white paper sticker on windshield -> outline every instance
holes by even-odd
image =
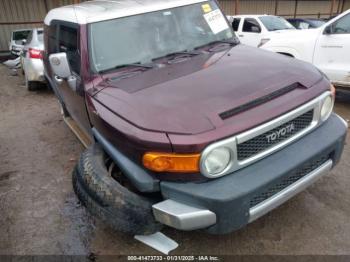
[[[228,29],[229,28],[227,23],[223,15],[220,11],[221,10],[217,9],[213,11],[204,15],[204,17],[208,24],[214,34],[217,34],[224,30]]]

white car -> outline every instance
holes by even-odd
[[[31,29],[23,29],[19,30],[16,30],[11,32],[11,38],[9,44],[9,49],[11,53],[12,54],[18,56],[19,56],[24,46],[25,42],[24,42],[27,38],[31,31]]]
[[[298,30],[292,34],[282,34],[274,36],[262,46],[262,48],[279,53],[283,54],[312,63],[320,69],[339,88],[344,87],[349,90],[350,86],[350,9],[334,18],[319,28],[304,30]]]
[[[238,16],[226,16],[232,25],[232,27],[242,44],[249,45],[249,46],[258,47],[265,43],[271,36],[285,31],[293,31],[297,29],[292,25],[285,19],[281,17],[269,15],[240,15]]]
[[[39,87],[46,82],[44,75],[43,53],[44,49],[43,36],[43,28],[36,28],[32,29],[26,41],[26,45],[24,47],[21,55],[21,59],[22,67],[25,79],[25,85],[27,90],[31,91],[35,90]]]

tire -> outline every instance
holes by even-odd
[[[95,143],[82,153],[78,164],[73,172],[72,178],[74,191],[84,206],[95,216],[103,221],[115,230],[134,235],[139,234],[146,235],[155,233],[161,229],[162,225],[155,221],[152,212],[152,205],[154,201],[130,191],[121,185],[113,178],[108,173],[105,163],[107,156],[101,148],[99,144]]]
[[[34,91],[38,89],[39,88],[39,84],[38,82],[30,81],[28,79],[26,75],[25,76],[25,85],[27,90],[30,91]]]

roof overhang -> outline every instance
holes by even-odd
[[[60,20],[80,24],[87,24],[124,17],[157,11],[204,2],[209,0],[154,0],[138,1],[134,0],[128,1],[90,1],[77,5],[73,5],[57,8],[50,11],[47,15],[44,21],[45,25],[50,25],[51,21],[56,20]]]

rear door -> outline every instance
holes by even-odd
[[[321,33],[316,43],[313,63],[319,68],[334,82],[345,82],[350,84],[350,12],[348,14],[342,17],[335,21],[331,25],[331,30],[327,33],[325,28]]]
[[[257,47],[259,44],[261,40],[261,35],[262,30],[260,25],[256,19],[254,18],[244,18],[243,23],[244,24],[240,27],[242,28],[238,35],[241,42],[242,43],[251,46]]]

